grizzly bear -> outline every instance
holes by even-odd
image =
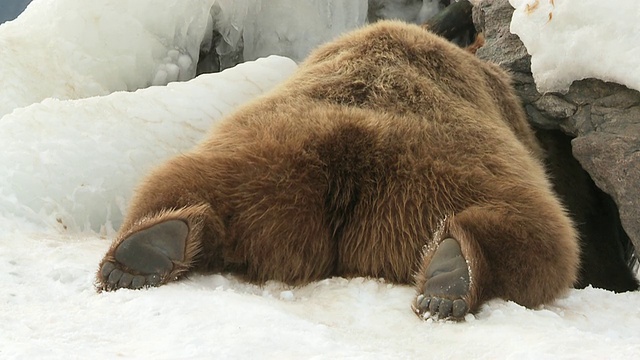
[[[297,286],[332,276],[383,278],[392,283],[415,283],[414,311],[423,318],[462,319],[489,299],[503,298],[530,308],[553,301],[576,281],[579,253],[576,231],[552,189],[541,162],[541,150],[504,72],[420,27],[387,20],[349,33],[313,52],[293,76],[270,93],[246,105],[216,125],[205,140],[193,150],[170,160],[149,174],[137,190],[120,231],[97,269],[98,291],[161,285],[195,271],[230,271],[258,284],[272,279]]]

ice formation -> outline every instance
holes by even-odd
[[[323,43],[328,41],[345,32],[363,25],[368,21],[375,21],[381,19],[399,19],[410,22],[421,23],[437,13],[443,7],[438,0],[308,0],[304,1],[292,0],[249,0],[241,2],[230,0],[217,0],[212,11],[214,22],[213,28],[220,33],[224,41],[218,45],[216,50],[222,57],[223,68],[226,64],[232,64],[233,60],[226,60],[225,57],[234,57],[236,52],[242,49],[243,60],[251,60],[268,55],[275,54],[289,57],[298,62],[302,61],[312,49]]]
[[[586,78],[594,78],[619,83],[640,91],[640,21],[640,2],[636,0],[619,0],[614,2],[598,0],[510,0],[511,5],[515,8],[511,24],[511,31],[518,35],[531,55],[531,69],[539,92],[566,91],[573,81]]]
[[[231,54],[242,47],[244,60],[253,60],[266,55],[275,54],[289,57],[297,61],[304,59],[313,48],[322,43],[330,40],[340,34],[364,24],[367,16],[367,0],[249,0],[241,2],[233,0],[218,0],[213,9],[214,28],[222,35],[224,41],[217,49],[218,53],[224,55]]]
[[[11,218],[18,217],[61,229],[107,231],[118,228],[133,188],[140,178],[150,167],[171,156],[187,150],[196,144],[217,119],[237,106],[266,91],[292,73],[296,66],[290,59],[274,56],[253,62],[244,63],[220,73],[204,75],[187,82],[172,83],[165,87],[153,87],[133,92],[117,92],[107,96],[65,101],[51,99],[19,109],[4,117],[0,123],[2,150],[0,154],[0,216]]]
[[[439,0],[368,0],[368,19],[370,22],[382,19],[396,19],[414,23],[422,23],[434,15],[444,7]]]
[[[75,0],[35,0],[18,18],[0,26],[0,81],[4,85],[0,90],[0,117],[14,110],[48,98],[75,99],[104,95],[117,91],[131,91],[154,85],[164,85],[173,81],[187,81],[195,76],[200,50],[209,50],[214,46],[223,68],[235,65],[238,59],[247,61],[270,55],[281,55],[300,62],[317,46],[366,23],[367,19],[396,18],[414,22],[422,22],[437,12],[441,6],[438,0],[242,0],[140,0],[124,3],[114,0],[97,0],[79,3]],[[214,34],[219,34],[222,40],[214,39]]]
[[[215,0],[140,0],[123,2],[110,0],[98,0],[80,3],[76,0],[34,0],[17,19],[0,25],[0,112],[0,117],[17,108],[41,101],[45,98],[76,99],[105,94],[121,90],[131,91],[151,85],[163,85],[173,80],[187,80],[194,76],[201,43],[211,22],[210,9]]]

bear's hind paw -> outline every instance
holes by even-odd
[[[459,320],[463,319],[470,309],[469,304],[465,299],[469,292],[470,286],[470,276],[468,266],[462,254],[458,241],[452,238],[447,238],[440,243],[433,256],[426,270],[424,285],[414,301],[413,308],[416,313],[423,318],[448,319],[454,319]]]
[[[416,298],[413,308],[417,315],[425,319],[431,318],[436,319],[447,319],[462,320],[469,311],[469,308],[465,300],[461,299],[455,299],[455,300],[437,297],[428,297],[423,294],[419,294]]]
[[[138,289],[145,287],[157,286],[170,280],[172,273],[176,273],[175,265],[185,260],[185,248],[189,230],[187,224],[181,220],[168,220],[131,234],[118,244],[112,254],[105,257],[100,266],[97,276],[98,290],[107,291],[117,290],[121,288]]]
[[[106,260],[100,268],[99,281],[99,290],[108,291],[116,290],[121,288],[138,289],[145,287],[157,286],[161,282],[161,278],[159,274],[143,275],[134,275],[117,268],[115,264]]]

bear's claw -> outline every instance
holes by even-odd
[[[427,279],[421,294],[418,295],[414,303],[414,311],[424,318],[434,318],[443,319],[447,318],[462,319],[469,311],[469,305],[463,297],[469,293],[470,279],[469,270],[458,243],[455,239],[447,238],[438,246],[426,271]]]

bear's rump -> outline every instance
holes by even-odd
[[[414,118],[393,116],[371,116],[365,110],[336,109],[328,116],[326,106],[320,118],[331,119],[314,127],[307,120],[296,137],[270,145],[271,156],[253,146],[239,148],[234,178],[244,178],[232,192],[244,196],[234,201],[237,222],[229,227],[240,230],[235,241],[242,247],[250,278],[259,282],[274,279],[296,284],[333,275],[384,277],[393,282],[407,283],[411,281],[422,247],[428,244],[439,220],[492,196],[488,186],[494,182],[492,170],[479,162],[478,155],[462,147],[442,146],[448,142],[460,141],[450,134],[445,140],[437,133],[447,131]],[[240,167],[243,151],[251,161]],[[274,131],[280,131],[281,126],[273,126]],[[307,117],[313,112],[306,108]],[[285,118],[297,118],[286,114]],[[248,140],[245,144],[256,144]]]

